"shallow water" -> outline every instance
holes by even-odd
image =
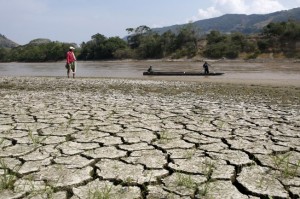
[[[283,81],[287,80],[300,81],[300,64],[291,62],[278,62],[254,63],[239,61],[211,61],[210,72],[224,72],[226,75],[215,77],[172,77],[172,79],[185,80],[195,80],[200,78],[205,79],[213,78],[214,79],[229,79],[252,80],[264,80]],[[150,65],[152,65],[154,70],[159,71],[202,71],[202,62],[178,61],[102,61],[92,62],[89,61],[85,62],[78,62],[77,71],[77,77],[113,77],[136,78],[154,79],[158,77],[146,77],[141,74],[147,70]],[[65,62],[54,62],[52,63],[0,63],[0,76],[66,76]],[[167,79],[171,77],[159,77]]]

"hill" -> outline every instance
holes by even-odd
[[[254,14],[250,15],[240,14],[226,14],[222,16],[214,18],[196,21],[192,23],[195,27],[199,28],[202,32],[206,33],[212,30],[216,30],[224,33],[235,32],[240,32],[246,34],[250,34],[259,32],[262,28],[271,22],[278,22],[291,20],[300,21],[300,7],[288,10],[276,12],[268,14]],[[169,30],[173,32],[177,32],[180,28],[186,24],[176,25],[165,27],[152,29],[152,30],[161,34]]]
[[[29,45],[37,45],[50,43],[52,41],[49,39],[43,38],[39,38],[37,39],[31,40],[29,43]]]
[[[0,48],[11,48],[19,46],[18,44],[10,40],[4,36],[5,35],[0,34]]]

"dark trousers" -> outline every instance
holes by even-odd
[[[207,74],[209,73],[209,71],[208,67],[206,67],[204,73]]]

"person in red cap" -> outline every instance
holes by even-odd
[[[73,77],[74,78],[75,78],[76,66],[76,58],[74,52],[74,50],[75,48],[71,46],[69,49],[69,51],[68,51],[66,56],[67,64],[66,62],[67,74],[68,78],[70,77],[70,73],[72,69]]]

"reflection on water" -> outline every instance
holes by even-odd
[[[145,78],[150,79],[154,77],[143,77],[142,73],[147,70],[150,65],[152,65],[154,70],[161,71],[203,71],[202,62],[176,61],[100,61],[98,62],[78,62],[77,73],[77,77],[113,77],[136,78]],[[291,79],[300,80],[300,70],[299,63],[286,62],[252,63],[234,61],[230,62],[221,60],[223,61],[219,61],[211,62],[210,72],[224,72],[226,75],[215,77],[208,77],[211,78],[222,78],[251,79],[265,79],[280,80]],[[0,63],[0,76],[66,76],[65,62],[55,62],[53,63]],[[184,79],[206,78],[204,77],[178,77],[178,79],[186,78]]]

